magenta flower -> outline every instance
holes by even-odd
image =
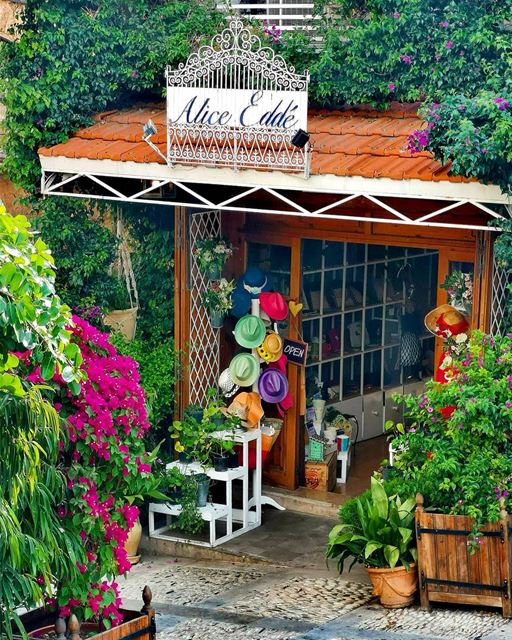
[[[441,21],[440,24],[441,27],[445,28],[449,27],[449,22],[445,20],[443,21]]]
[[[401,13],[399,11],[395,11],[393,14],[393,18],[395,19],[399,19],[401,17]]]
[[[453,47],[453,43],[450,39],[446,44],[446,48],[449,50],[451,50]]]
[[[390,92],[394,92],[396,87],[397,86],[393,83],[392,82],[388,83],[388,88]]]
[[[410,65],[413,63],[412,59],[409,55],[405,54],[403,54],[400,56],[400,60],[405,63],[409,65]]]

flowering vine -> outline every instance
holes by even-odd
[[[72,527],[78,530],[86,551],[86,561],[76,563],[78,571],[73,577],[58,576],[57,598],[48,598],[49,604],[58,604],[61,616],[65,617],[75,610],[86,619],[97,617],[107,626],[119,624],[122,619],[119,609],[121,602],[115,577],[129,571],[131,566],[124,547],[129,532],[138,518],[139,508],[133,503],[154,491],[156,482],[151,473],[151,464],[155,454],[145,453],[143,437],[149,427],[142,388],[139,383],[138,365],[132,358],[120,355],[109,341],[109,336],[78,317],[73,316],[72,341],[80,347],[83,359],[81,367],[86,376],[78,396],[73,396],[60,375],[55,375],[52,382],[55,392],[55,407],[67,422],[69,433],[69,444],[63,447],[61,453],[67,477],[68,503],[58,507],[58,514],[66,528]],[[27,377],[36,384],[41,380],[39,368],[35,367]]]

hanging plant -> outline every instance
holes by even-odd
[[[473,273],[464,273],[460,271],[454,271],[447,275],[444,281],[440,286],[447,291],[449,302],[455,307],[463,310],[469,313],[470,312],[473,300]]]
[[[202,240],[198,240],[193,248],[192,253],[196,260],[199,270],[207,275],[210,279],[215,280],[219,279],[221,275],[222,269],[227,260],[233,255],[233,249],[231,244],[228,240],[221,238],[207,238]]]
[[[229,281],[223,278],[222,279],[210,281],[207,288],[204,293],[202,299],[202,304],[208,311],[210,315],[210,321],[213,328],[221,328],[223,324],[224,318],[227,313],[233,306],[232,299],[232,294],[236,285],[233,280]]]

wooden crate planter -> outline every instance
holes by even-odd
[[[482,527],[482,543],[479,550],[471,556],[468,552],[467,543],[473,521],[467,516],[459,516],[428,513],[423,510],[423,498],[417,495],[416,524],[419,581],[421,608],[429,608],[431,602],[441,602],[455,604],[468,604],[501,608],[504,617],[512,617],[511,588],[512,560],[512,528],[510,516],[503,511],[501,521]]]
[[[143,592],[143,598],[144,606],[140,612],[132,610],[121,609],[124,622],[116,627],[100,632],[88,637],[98,640],[156,640],[155,610],[151,607],[152,594],[150,589],[146,586]],[[47,631],[56,630],[56,640],[80,640],[80,627],[74,616],[69,619],[66,631],[66,623],[57,617],[57,612],[42,607],[22,615],[21,620],[28,635],[34,634],[33,638],[38,636],[33,633],[46,627],[50,627]]]

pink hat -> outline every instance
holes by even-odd
[[[260,306],[263,311],[273,320],[278,321],[284,320],[288,316],[289,308],[283,296],[277,292],[264,292],[259,294]]]

